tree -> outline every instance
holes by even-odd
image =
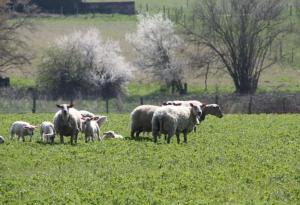
[[[261,73],[276,62],[271,59],[267,59],[267,55],[273,42],[277,39],[281,37],[285,30],[283,26],[285,20],[282,12],[284,8],[282,0],[205,0],[196,2],[193,12],[193,16],[196,27],[187,27],[188,33],[200,44],[210,49],[220,60],[233,80],[237,93],[255,93]]]
[[[91,29],[84,32],[75,32],[57,39],[48,49],[43,57],[38,76],[38,84],[42,90],[44,90],[57,96],[62,96],[73,100],[77,94],[99,94],[106,99],[113,97],[118,97],[126,92],[125,87],[131,76],[131,71],[129,65],[120,54],[120,48],[118,42],[108,41],[103,41],[97,30]]]
[[[183,69],[185,65],[185,61],[181,58],[181,52],[183,48],[183,42],[180,38],[175,32],[175,27],[173,23],[168,19],[164,18],[162,14],[150,15],[138,15],[138,21],[137,30],[135,33],[127,35],[128,40],[137,52],[138,54],[137,64],[140,69],[145,70],[151,72],[154,76],[160,80],[165,81],[167,85],[176,86],[179,91],[183,91],[182,81],[184,73]]]
[[[23,0],[24,1],[18,0],[11,5],[18,5],[18,6],[22,5],[26,13],[11,20],[13,13],[10,9],[9,5],[10,1],[6,0],[0,0],[0,75],[6,73],[7,71],[11,71],[17,68],[22,65],[30,63],[30,59],[28,53],[28,51],[26,52],[23,50],[28,49],[27,45],[23,37],[19,33],[20,29],[29,28],[30,25],[26,17],[32,12],[34,7],[27,2],[29,1]]]

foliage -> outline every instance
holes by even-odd
[[[183,42],[180,38],[175,32],[175,26],[169,19],[165,18],[162,14],[158,14],[152,15],[147,14],[145,15],[139,15],[137,29],[136,33],[131,34],[127,35],[127,39],[138,53],[138,58],[137,62],[139,66],[139,68],[147,70],[154,74],[157,78],[164,81],[168,84],[176,84],[182,88],[181,80],[183,79],[184,69],[184,60],[180,56],[180,52],[183,48]]]
[[[36,124],[52,119],[53,114],[29,114],[13,115],[0,115],[1,124],[0,133],[6,137],[6,143],[0,146],[0,194],[0,204],[7,204],[110,204],[297,204],[299,200],[299,153],[300,145],[299,136],[300,128],[298,124],[299,115],[228,115],[221,119],[209,117],[200,126],[197,132],[189,135],[187,144],[177,144],[174,138],[169,146],[160,139],[160,144],[156,145],[147,136],[141,141],[123,140],[108,140],[101,143],[97,142],[85,144],[82,135],[77,146],[65,145],[58,144],[58,138],[53,146],[35,142],[18,142],[8,140],[8,129],[11,123],[16,120],[23,120]],[[102,128],[101,133],[108,130],[115,130],[127,138],[129,134],[129,114],[114,114],[109,116],[109,122]],[[34,141],[39,139],[38,132]]]
[[[282,0],[255,0],[251,1],[245,0],[232,0],[228,1],[220,0],[212,1],[208,0],[198,1],[194,9],[193,17],[197,23],[196,29],[188,29],[188,33],[192,35],[194,40],[200,43],[199,44],[208,48],[217,56],[224,66],[231,77],[238,93],[255,93],[261,73],[275,63],[276,60],[266,58],[272,44],[286,32],[286,28],[284,27],[285,19],[283,14],[284,4]]]
[[[12,12],[9,12],[8,1],[6,0],[0,0],[0,74],[4,74],[8,71],[12,71],[22,65],[30,63],[30,58],[27,45],[23,37],[19,33],[21,29],[25,29],[23,31],[29,28],[29,23],[26,18],[26,14],[25,17],[20,17],[14,20],[15,21],[10,21],[13,14]],[[24,7],[28,4],[26,0],[17,0],[18,4],[22,4]],[[28,11],[31,11],[31,7],[27,6]],[[27,49],[27,52],[24,50]]]
[[[118,43],[110,40],[106,41],[102,40],[98,32],[94,29],[89,30],[85,32],[78,31],[62,37],[56,40],[53,45],[49,47],[40,66],[38,81],[38,85],[43,89],[53,94],[65,96],[70,98],[74,98],[76,94],[100,93],[102,97],[107,98],[121,96],[125,91],[125,85],[132,75],[128,65],[120,54],[120,48]]]

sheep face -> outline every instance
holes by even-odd
[[[75,105],[71,104],[63,104],[59,105],[57,104],[56,106],[61,109],[62,117],[64,121],[67,121],[68,120],[70,115],[69,114],[69,108],[71,108]]]
[[[210,114],[218,117],[221,118],[223,117],[223,114],[221,110],[219,105],[215,104],[214,104],[207,105],[208,108],[210,112]]]
[[[202,114],[202,110],[200,106],[199,105],[195,105],[192,103],[190,103],[191,109],[192,112],[195,117],[196,115],[196,121],[198,125],[199,123],[199,122],[201,118]]]
[[[34,135],[34,131],[36,127],[37,126],[30,126],[24,125],[26,126],[23,126],[25,134],[24,132],[25,135],[30,135],[30,136]]]

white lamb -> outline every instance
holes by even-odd
[[[89,117],[84,119],[83,123],[85,126],[85,142],[87,143],[89,141],[94,141],[94,140],[96,137],[99,141],[103,139],[100,136],[100,129],[97,123],[98,117],[93,117],[89,118]]]
[[[147,105],[143,105],[136,107],[131,113],[130,117],[131,119],[131,138],[138,138],[140,133],[143,132],[151,132],[152,130],[152,125],[151,120],[152,122],[153,113],[161,106]],[[133,135],[137,134],[136,135],[136,136]]]
[[[198,105],[193,105],[191,102],[190,106],[164,106],[159,108],[154,112],[152,120],[152,132],[155,144],[157,141],[157,139],[160,134],[167,134],[167,143],[170,143],[170,139],[175,133],[177,138],[177,143],[180,143],[180,139],[179,137],[180,133],[184,133],[184,142],[187,143],[187,134],[192,131],[197,123],[198,123],[202,113],[201,107]]]
[[[113,131],[109,131],[102,133],[104,134],[103,138],[106,139],[124,139],[124,137],[122,135],[118,134]]]
[[[25,136],[30,136],[30,143],[32,140],[32,136],[34,135],[34,131],[37,126],[31,125],[30,123],[22,121],[15,121],[11,126],[10,131],[12,140],[15,135],[19,136],[18,137],[18,142],[21,137],[23,142],[25,141]]]
[[[50,122],[46,121],[44,122],[40,125],[40,129],[41,141],[48,143],[52,143],[53,145],[55,136],[55,130],[54,125]]]

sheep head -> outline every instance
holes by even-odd
[[[73,108],[74,106],[72,103],[70,104],[59,104],[61,105],[57,104],[56,106],[61,109],[62,117],[64,121],[67,121],[69,118],[69,108]]]

